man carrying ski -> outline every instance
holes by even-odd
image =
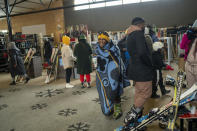
[[[153,72],[152,59],[151,52],[148,47],[145,38],[144,34],[145,22],[142,18],[137,17],[132,20],[132,24],[128,29],[127,48],[130,55],[131,56],[129,64],[129,68],[127,73],[129,79],[134,81],[136,82],[135,89],[134,104],[131,108],[131,109],[127,114],[124,120],[124,122],[127,126],[130,123],[134,123],[136,122],[138,118],[142,116],[143,107],[148,98],[151,96],[152,92],[152,80]]]

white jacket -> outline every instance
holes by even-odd
[[[61,49],[62,60],[64,68],[65,69],[74,67],[74,63],[75,57],[73,56],[73,52],[69,46],[70,45],[65,45],[65,43]]]

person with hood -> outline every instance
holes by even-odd
[[[90,74],[92,71],[92,67],[91,58],[92,50],[89,44],[87,43],[85,35],[81,34],[83,35],[80,35],[78,39],[79,43],[77,44],[76,45],[74,49],[74,57],[75,55],[77,59],[76,63],[77,61],[77,73],[80,74],[80,79],[82,87],[80,88],[85,88],[84,77],[85,74],[86,76],[86,80],[88,89],[89,88],[91,88],[90,83],[91,79]]]
[[[127,71],[128,68],[129,62],[130,57],[128,51],[127,50],[127,46],[126,41],[127,43],[127,34],[126,36],[127,32],[127,29],[125,32],[125,36],[123,36],[123,38],[117,43],[119,44],[117,44],[120,50],[121,57]]]
[[[150,97],[152,93],[152,86],[153,70],[152,57],[151,52],[146,41],[144,33],[145,24],[145,20],[139,17],[135,17],[132,21],[131,23],[132,25],[128,28],[127,47],[129,53],[131,58],[130,59],[129,67],[128,72],[128,78],[136,82],[135,87],[134,104],[131,108],[130,110],[125,117],[124,122],[127,125],[134,122],[135,123],[138,118],[142,116],[143,107],[148,98],[150,98]]]
[[[193,84],[197,82],[197,20],[196,20],[193,25],[192,28],[187,31],[183,36],[182,40],[180,44],[180,48],[183,49],[185,49],[185,61],[186,61],[185,65],[186,77],[189,89]]]
[[[52,46],[48,38],[45,38],[44,43],[44,57],[48,64],[52,63],[50,61],[50,60],[52,53]]]
[[[23,60],[22,59],[20,50],[16,47],[15,42],[9,42],[8,45],[9,62],[9,66],[12,79],[12,83],[11,81],[10,85],[16,85],[15,77],[18,76],[16,75],[23,76],[25,79],[25,83],[27,83],[30,79],[26,73],[26,72]]]
[[[116,119],[120,118],[122,116],[121,101],[121,97],[120,97],[123,92],[123,88],[129,86],[130,84],[128,80],[126,80],[126,71],[123,63],[122,62],[119,48],[111,41],[107,32],[100,32],[98,36],[98,41],[95,52],[96,54],[97,61],[96,76],[96,84],[99,96],[99,99],[101,103],[101,107],[103,114],[107,116],[112,114],[113,112],[113,118]]]
[[[163,61],[162,50],[163,46],[164,47],[163,43],[159,42],[154,42],[156,43],[153,43],[152,61],[153,61],[153,74],[152,89],[152,94],[151,98],[159,98],[160,96],[156,94],[157,90],[158,84],[161,90],[161,94],[163,95],[167,95],[166,94],[170,93],[170,90],[166,90],[164,85],[163,83],[162,68],[167,66],[166,65]]]
[[[74,63],[75,57],[73,56],[73,52],[69,45],[70,45],[70,38],[68,36],[64,36],[62,37],[63,47],[61,49],[62,60],[64,69],[66,73],[65,77],[66,79],[66,88],[73,88],[74,86],[70,84],[70,80],[72,73],[72,68],[74,67]]]

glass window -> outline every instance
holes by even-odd
[[[142,0],[123,0],[123,4],[138,3]]]
[[[107,2],[106,1],[106,6],[111,6],[122,5],[122,0],[117,1]]]
[[[89,0],[90,3],[93,2],[106,1],[104,0]]]
[[[141,0],[141,2],[146,2],[153,1],[157,1],[155,0]]]
[[[89,5],[82,5],[84,6],[79,6],[73,8],[76,10],[80,10],[89,9]]]
[[[90,4],[90,8],[96,8],[105,7],[105,3],[100,3],[96,4]]]
[[[74,5],[82,4],[87,3],[89,3],[89,0],[74,0]]]

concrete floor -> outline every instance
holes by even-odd
[[[0,131],[112,131],[117,127],[123,124],[123,119],[125,115],[130,108],[133,104],[134,88],[132,87],[125,88],[123,96],[122,108],[125,114],[118,120],[113,120],[112,117],[106,117],[102,114],[99,103],[98,99],[98,95],[97,91],[95,87],[95,75],[96,74],[92,73],[92,89],[80,89],[80,80],[73,80],[72,83],[76,86],[71,89],[66,89],[64,79],[60,79],[49,84],[43,84],[46,77],[45,75],[41,77],[35,79],[31,79],[29,83],[25,85],[21,83],[15,86],[9,86],[10,81],[11,79],[9,74],[5,73],[0,73]],[[167,89],[171,89],[172,91],[169,95],[163,96],[159,99],[149,99],[145,106],[145,111],[144,113],[148,112],[151,108],[167,104],[170,100],[173,93],[173,87],[167,87]],[[158,122],[154,122],[148,126],[148,131],[163,131],[158,127]],[[176,78],[176,70],[174,71],[165,71],[163,75],[169,74]],[[157,92],[160,94],[160,91]]]

